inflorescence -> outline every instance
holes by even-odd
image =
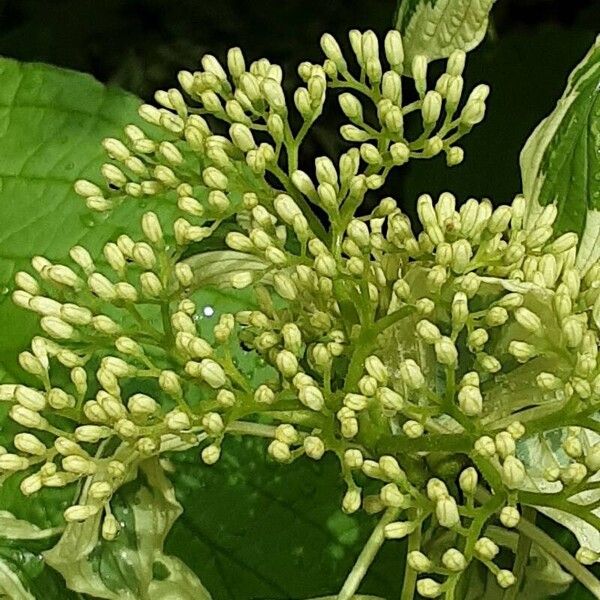
[[[415,587],[424,598],[453,597],[460,576],[473,560],[485,564],[503,588],[515,584],[515,574],[493,562],[501,549],[485,532],[489,524],[518,528],[523,506],[555,507],[599,525],[590,508],[568,499],[599,486],[600,444],[591,442],[600,425],[592,416],[600,406],[598,326],[591,313],[597,300],[600,263],[583,275],[575,266],[576,234],[553,235],[556,207],[548,206],[529,222],[525,197],[494,209],[489,201],[469,200],[458,208],[451,193],[418,198],[419,233],[391,197],[380,198],[371,213],[359,214],[367,192],[380,190],[394,166],[444,153],[450,167],[464,159],[457,141],[483,119],[488,88],[479,84],[462,103],[465,53],[454,51],[434,89],[427,89],[427,60],[421,55],[405,66],[400,33],[391,30],[382,43],[387,65],[381,64],[378,38],[371,32],[351,31],[349,40],[360,72],[355,78],[335,39],[326,33],[320,42],[327,58],[323,64],[302,63],[297,70],[304,85],[294,90],[292,107],[282,86],[282,69],[263,58],[247,66],[239,48],[229,50],[226,70],[213,55],[202,58],[203,71],[179,73],[180,89],[156,92],[158,107],[142,105],[139,115],[154,127],[151,136],[135,125],[126,126],[123,140],[103,140],[111,161],[101,167],[107,186],[79,180],[74,187],[93,211],[109,212],[124,201],[156,200],[156,211],[143,214],[139,240],[124,234],[104,246],[103,256],[95,259],[80,245],[70,249],[70,264],[54,264],[39,255],[32,260],[34,274],[17,273],[14,303],[38,314],[43,332],[20,357],[20,364],[40,385],[0,384],[0,401],[11,403],[10,417],[24,429],[14,437],[13,449],[0,449],[1,478],[27,470],[20,487],[24,495],[85,480],[79,499],[65,511],[66,521],[82,521],[102,513],[103,538],[114,539],[121,527],[111,512],[111,497],[146,458],[199,445],[202,459],[208,466],[218,461],[226,434],[268,437],[268,455],[278,463],[336,454],[347,490],[341,502],[345,512],[381,513],[385,539],[410,538],[409,569],[420,575]],[[340,129],[349,146],[336,163],[324,156],[317,158],[311,174],[299,169],[299,147],[332,93],[349,122]],[[250,290],[247,310],[221,315],[211,334],[200,336],[196,295],[208,283]],[[548,453],[547,465],[525,465],[518,450],[527,439],[542,440],[555,429],[565,431],[560,453]],[[239,369],[237,357],[250,351],[270,366],[259,382]],[[222,231],[229,251],[198,254],[203,242]],[[436,547],[418,544],[424,528],[438,533]],[[422,121],[421,133],[408,140],[404,120]],[[599,556],[583,547],[576,557],[587,565]]]

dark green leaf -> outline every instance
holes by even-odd
[[[582,236],[578,260],[581,267],[585,269],[595,261],[600,254],[598,238],[600,231],[600,43],[598,39],[583,60],[570,75],[566,89],[553,112],[540,123],[528,140],[521,154],[521,168],[524,192],[530,204],[531,211],[535,213],[536,207],[556,203],[559,210],[557,224],[559,231],[574,231]]]
[[[167,551],[178,556],[202,577],[203,583],[218,600],[296,599],[324,596],[338,592],[376,521],[363,515],[345,515],[340,508],[344,488],[338,465],[331,456],[316,462],[301,458],[292,465],[281,466],[267,461],[265,444],[254,439],[228,438],[224,445],[223,458],[214,466],[203,466],[196,450],[172,457],[176,470],[172,478],[184,512],[175,525],[167,541]],[[401,542],[385,544],[359,593],[392,598],[398,597],[402,583],[404,550]]]

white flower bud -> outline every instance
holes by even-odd
[[[175,372],[168,370],[163,370],[160,374],[158,379],[159,385],[163,391],[170,395],[174,397],[180,397],[182,394],[182,390],[179,378]]]
[[[459,406],[461,411],[468,416],[476,416],[482,413],[483,405],[483,401],[481,393],[478,387],[468,385],[464,385],[458,393]]]
[[[403,505],[404,501],[404,496],[399,489],[395,483],[389,483],[382,487],[380,491],[380,498],[384,505],[388,507],[392,507],[399,508]]]
[[[478,475],[476,470],[472,467],[468,467],[461,472],[459,478],[459,485],[461,489],[465,494],[470,495],[474,494],[477,487],[478,481]]]
[[[364,461],[363,455],[361,451],[357,449],[352,448],[346,450],[344,454],[344,463],[348,468],[353,469],[357,469],[361,468]]]
[[[424,127],[429,127],[436,123],[440,116],[442,105],[442,96],[436,91],[430,91],[425,94],[421,110]]]
[[[312,410],[319,411],[324,407],[324,398],[320,389],[313,385],[307,385],[309,386],[304,386],[299,390],[298,395],[300,402]]]
[[[584,565],[589,566],[594,564],[600,560],[600,554],[589,548],[584,547],[580,547],[577,551],[576,556],[577,561]]]
[[[164,419],[166,426],[170,429],[174,431],[179,431],[189,429],[191,425],[188,415],[179,409],[175,409],[167,414]]]
[[[520,514],[517,508],[510,506],[504,506],[500,513],[500,520],[503,525],[508,528],[513,528],[517,526],[520,520]]]
[[[21,493],[25,496],[29,496],[37,492],[42,489],[43,485],[43,481],[42,477],[38,472],[23,479],[20,484],[20,489]]]
[[[92,483],[89,489],[89,497],[95,500],[103,501],[110,497],[113,492],[113,487],[109,482],[105,481],[97,481]]]
[[[202,450],[201,454],[201,458],[204,463],[208,465],[212,465],[216,463],[219,459],[221,454],[220,446],[213,444],[207,446]]]
[[[408,438],[414,439],[418,438],[424,434],[424,428],[422,424],[414,420],[407,420],[402,426],[403,431]]]
[[[46,454],[47,448],[35,435],[28,433],[20,433],[14,436],[13,442],[16,448],[22,452],[36,456],[42,456]]]
[[[64,458],[63,457],[62,464],[63,469],[67,472],[79,475],[93,475],[97,469],[96,464],[83,456],[77,455],[71,455]]]
[[[388,372],[387,368],[383,363],[380,358],[374,355],[368,356],[365,361],[365,367],[368,373],[373,377],[380,383],[384,385],[387,383],[388,377]]]
[[[419,551],[412,551],[408,553],[407,558],[408,566],[418,573],[423,573],[431,570],[432,563],[426,555]]]
[[[409,147],[405,144],[401,142],[396,142],[390,146],[390,154],[394,165],[399,166],[404,164],[409,161],[410,155],[410,151]]]
[[[384,530],[384,534],[387,539],[401,539],[405,537],[414,531],[415,527],[414,523],[410,522],[399,522],[392,522],[385,526]]]
[[[306,455],[310,458],[314,460],[319,460],[323,455],[325,451],[325,447],[323,441],[319,437],[315,436],[308,436],[303,440],[303,445]]]
[[[449,496],[449,493],[446,484],[438,478],[432,478],[428,480],[426,488],[428,498],[433,502],[437,502],[442,499]]]
[[[419,337],[424,341],[429,344],[433,344],[441,339],[441,334],[439,328],[429,320],[423,319],[417,323],[416,328],[416,332]]]
[[[46,397],[42,392],[19,384],[14,391],[14,399],[23,407],[32,411],[38,412],[44,409],[46,405]]]
[[[515,584],[516,579],[513,573],[509,570],[501,569],[496,575],[496,579],[499,586],[503,588],[507,588]]]
[[[496,448],[494,440],[488,436],[482,436],[475,441],[474,448],[475,451],[482,456],[489,458],[493,457],[496,453]]]
[[[97,514],[100,510],[100,505],[74,505],[64,510],[64,517],[67,522],[80,522],[84,521]]]
[[[115,540],[118,535],[120,531],[120,525],[118,521],[115,516],[111,514],[106,514],[103,520],[101,532],[104,540],[111,541]]]
[[[378,383],[376,379],[368,375],[365,375],[359,380],[358,385],[359,391],[365,396],[371,397],[375,395],[377,391],[378,387]]]
[[[442,564],[449,570],[455,572],[460,572],[466,569],[467,565],[467,561],[464,555],[458,549],[454,548],[449,548],[442,556]]]
[[[154,414],[159,408],[158,403],[152,398],[144,394],[138,393],[129,398],[127,406],[132,415],[143,417]]]
[[[475,553],[483,559],[488,560],[493,560],[499,552],[499,547],[490,539],[486,537],[482,537],[477,540],[474,546]]]
[[[268,447],[268,453],[272,458],[278,462],[285,463],[291,461],[291,453],[290,449],[288,445],[278,440],[273,440]]]
[[[437,361],[442,364],[448,366],[456,366],[458,358],[458,352],[454,343],[449,337],[443,336],[434,345]]]
[[[502,469],[502,477],[505,484],[509,487],[513,489],[519,488],[525,480],[526,476],[525,468],[522,462],[514,456],[508,455],[504,461]]]
[[[361,490],[358,488],[351,488],[347,490],[342,501],[342,509],[345,513],[350,514],[354,513],[360,508],[361,504]]]
[[[442,593],[443,589],[441,585],[433,579],[429,578],[425,578],[417,581],[416,587],[418,592],[422,597],[427,598],[435,598],[439,597]]]
[[[94,443],[112,436],[112,431],[110,428],[96,425],[83,425],[76,428],[75,433],[76,439],[81,442]]]
[[[495,436],[495,444],[496,450],[499,455],[504,460],[507,456],[515,454],[516,448],[514,440],[510,433],[506,431],[502,431]]]
[[[406,359],[400,363],[399,370],[400,376],[406,385],[411,389],[419,389],[425,385],[425,379],[419,366],[413,359]]]
[[[13,472],[24,470],[29,467],[29,463],[28,459],[15,454],[9,453],[4,454],[0,455],[0,471],[4,471]]]

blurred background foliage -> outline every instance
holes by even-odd
[[[251,59],[265,56],[284,65],[289,75],[302,60],[320,60],[319,35],[328,30],[341,40],[352,27],[384,32],[392,25],[397,3],[393,0],[218,0],[180,0],[168,2],[155,0],[0,0],[0,54],[26,61],[41,61],[90,73],[102,81],[118,85],[148,100],[155,89],[174,86],[179,68],[193,69],[205,51],[223,58],[228,47],[239,44]],[[431,161],[415,161],[393,178],[387,190],[410,210],[419,192],[437,193],[448,188],[463,202],[468,196],[489,197],[496,203],[507,202],[520,188],[518,153],[535,125],[550,112],[564,88],[567,75],[587,51],[600,28],[600,2],[596,0],[499,0],[493,10],[489,34],[480,47],[470,54],[466,75],[468,86],[483,80],[491,85],[492,92],[487,119],[465,141],[466,160],[461,166],[448,170],[442,157]],[[304,153],[307,160],[320,153],[337,155],[341,143],[328,116],[322,119]]]

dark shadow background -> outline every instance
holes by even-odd
[[[174,0],[0,0],[0,54],[26,61],[41,61],[90,73],[102,81],[118,85],[148,100],[155,89],[174,86],[178,68],[194,69],[203,53],[212,52],[223,59],[227,47],[240,45],[251,60],[264,56],[284,65],[288,77],[302,60],[320,60],[319,35],[328,30],[341,40],[352,27],[383,32],[392,26],[396,0]],[[495,203],[509,202],[520,189],[518,154],[535,125],[553,109],[565,86],[568,74],[587,52],[600,28],[600,0],[498,0],[492,14],[489,33],[481,46],[469,56],[466,73],[467,89],[482,80],[492,86],[487,119],[464,140],[465,162],[449,171],[443,158],[427,161],[415,161],[393,177],[387,189],[410,213],[418,193],[452,190],[461,202],[471,196],[491,198]],[[304,151],[305,162],[320,154],[338,155],[341,145],[334,120],[324,115]],[[542,517],[542,525],[570,549],[576,549],[572,536]],[[588,598],[581,588],[574,587],[561,598]]]
[[[342,40],[351,27],[385,32],[392,24],[396,0],[175,0],[0,0],[0,54],[28,61],[41,61],[91,73],[102,81],[116,84],[148,100],[155,89],[174,85],[177,69],[197,66],[201,55],[209,51],[223,58],[228,47],[239,44],[252,59],[265,56],[284,65],[289,76],[301,60],[320,60],[319,35],[328,30]],[[462,202],[469,196],[489,197],[497,203],[509,201],[520,189],[518,154],[533,127],[550,112],[564,89],[568,73],[580,61],[600,30],[600,0],[498,0],[492,13],[490,31],[484,43],[470,55],[466,72],[467,88],[483,80],[492,86],[487,119],[464,140],[465,163],[448,171],[442,157],[428,161],[416,161],[392,178],[388,191],[410,209],[417,194],[426,191],[434,194],[450,188]],[[338,154],[340,142],[335,129],[326,117],[319,123],[312,141],[305,149],[305,160],[320,153]]]

